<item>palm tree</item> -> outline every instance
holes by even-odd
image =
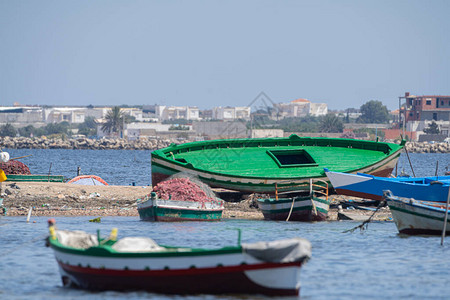
[[[101,127],[102,131],[109,134],[114,133],[118,133],[123,130],[124,120],[124,115],[121,111],[121,108],[118,106],[114,106],[111,110],[107,112],[106,118],[106,122]]]
[[[328,115],[324,116],[320,123],[319,128],[320,132],[334,133],[338,133],[343,131],[344,127],[342,120],[337,117],[336,115],[332,114],[326,114]]]

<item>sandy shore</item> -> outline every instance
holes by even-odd
[[[138,216],[136,205],[136,200],[151,192],[151,187],[147,186],[90,186],[62,183],[32,182],[2,182],[2,188],[3,206],[7,209],[6,216],[27,216],[30,207],[33,207],[32,216],[91,216],[95,217],[108,216]],[[225,202],[224,219],[242,219],[263,220],[263,215],[255,206],[254,196],[239,202]],[[384,208],[376,214],[375,220],[390,220],[390,213],[388,208]],[[364,218],[372,215],[371,211],[353,210],[348,213]],[[339,219],[337,209],[330,209],[328,218],[332,221]],[[337,204],[344,198],[340,196],[331,197],[332,203]]]

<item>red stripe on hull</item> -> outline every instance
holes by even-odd
[[[299,289],[288,289],[270,288],[261,286],[252,281],[245,275],[244,271],[249,270],[256,270],[295,266],[301,267],[302,262],[282,264],[277,264],[273,263],[256,265],[246,265],[230,267],[206,268],[199,269],[146,271],[116,270],[86,268],[68,265],[58,262],[61,268],[78,282],[81,288],[92,290],[145,290],[151,292],[170,294],[194,294],[203,293],[212,294],[235,293],[248,293],[272,295],[290,295],[295,296],[299,294]],[[67,284],[68,278],[63,275],[63,282]]]
[[[379,195],[371,194],[362,192],[358,192],[350,190],[337,188],[335,190],[337,194],[338,194],[357,197],[365,199],[378,200],[380,201],[383,200],[383,197]]]

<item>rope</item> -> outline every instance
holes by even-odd
[[[286,220],[286,222],[289,221],[293,208],[295,201],[296,197],[293,197],[293,200],[291,206],[290,211]]]
[[[375,214],[385,205],[386,201],[384,199],[382,202],[381,200],[377,208],[368,219],[361,224],[351,229],[343,231],[343,233],[348,233],[348,232],[352,233],[357,229],[359,228],[361,231],[366,230],[367,230],[368,226],[368,225],[372,220]]]

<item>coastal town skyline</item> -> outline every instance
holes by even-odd
[[[56,2],[48,1],[0,1],[0,17],[3,21],[0,32],[3,45],[0,49],[0,105],[12,106],[14,102],[33,105],[138,105],[153,104],[181,106],[185,105],[196,106],[202,109],[215,106],[247,106],[260,92],[264,92],[276,103],[302,98],[318,103],[327,103],[329,109],[356,108],[371,100],[381,101],[391,110],[398,108],[398,97],[408,90],[415,95],[448,95],[450,63],[446,56],[450,49],[450,41],[447,37],[449,3],[445,1],[424,2],[420,1],[373,2],[343,1],[290,1],[281,3],[273,1],[219,2],[183,2],[111,1],[107,3],[99,1]]]

